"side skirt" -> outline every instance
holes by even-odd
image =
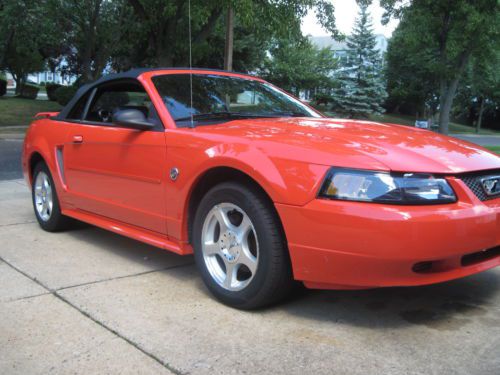
[[[188,255],[193,253],[192,247],[186,243],[180,243],[170,240],[167,236],[138,227],[91,213],[82,210],[74,209],[63,209],[61,214],[71,217],[75,219],[101,228],[148,244],[160,248],[173,252],[180,255]]]

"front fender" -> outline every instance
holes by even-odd
[[[197,182],[203,175],[213,168],[224,167],[235,169],[246,174],[258,183],[274,202],[291,205],[304,205],[314,199],[324,176],[328,170],[327,166],[313,164],[284,159],[277,157],[271,157],[250,142],[244,142],[234,139],[215,142],[211,139],[193,139],[192,134],[178,134],[174,137],[169,137],[167,132],[167,170],[177,168],[180,173],[176,181],[167,181],[167,216],[169,234],[176,238],[186,238],[185,226],[190,196]],[[169,199],[175,197],[179,199]]]

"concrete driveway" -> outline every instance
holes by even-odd
[[[500,374],[500,268],[464,279],[439,285],[417,288],[397,288],[362,291],[307,291],[300,293],[287,303],[264,311],[244,312],[231,309],[214,301],[203,286],[190,257],[182,257],[85,225],[79,225],[70,231],[54,234],[43,232],[34,221],[28,191],[22,180],[0,182],[0,374],[237,374],[401,374],[440,374],[489,375]]]

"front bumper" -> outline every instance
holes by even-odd
[[[467,276],[500,265],[500,198],[482,202],[471,192],[461,180],[450,178],[450,183],[458,196],[458,202],[453,204],[426,206],[400,206],[317,199],[302,207],[276,204],[287,238],[295,279],[303,281],[305,285],[312,288],[333,289],[351,289],[390,286],[408,286],[430,284]]]

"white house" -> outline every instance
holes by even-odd
[[[73,75],[66,75],[59,72],[54,73],[47,71],[42,72],[34,73],[28,75],[27,79],[30,82],[38,84],[45,83],[54,83],[67,86],[72,84],[76,81],[77,77]],[[6,71],[7,83],[7,88],[15,88],[16,84],[11,74]]]
[[[309,36],[308,37],[312,44],[318,48],[322,49],[324,48],[328,48],[333,52],[335,57],[342,61],[347,59],[349,49],[345,41],[338,41],[329,36]],[[381,34],[375,35],[376,39],[376,48],[380,53],[382,58],[383,58],[388,46],[388,40],[385,36]],[[301,91],[299,95],[302,100],[310,100],[314,92],[310,90]]]
[[[319,48],[330,48],[334,52],[335,56],[341,59],[346,57],[348,49],[346,41],[340,42],[335,40],[329,36],[308,36],[313,45]],[[385,36],[381,34],[375,35],[376,39],[376,49],[383,55],[387,50],[388,44],[388,40]]]

